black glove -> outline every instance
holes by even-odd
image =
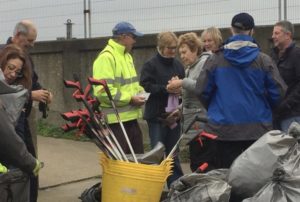
[[[47,118],[48,117],[48,113],[49,109],[47,103],[41,102],[39,102],[39,111],[42,112],[42,116],[43,118]]]

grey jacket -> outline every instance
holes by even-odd
[[[200,74],[207,59],[211,54],[210,52],[205,52],[200,55],[200,56],[198,60],[192,65],[186,69],[186,76],[183,80],[182,84],[183,90],[182,95],[183,121],[183,131],[185,131],[190,123],[196,115],[206,116],[206,111],[199,99],[196,95],[195,93],[196,81]]]
[[[16,134],[14,125],[23,107],[25,102],[28,97],[28,91],[21,86],[11,86],[6,84],[2,71],[0,69],[0,129],[0,163],[12,165],[26,172],[31,173],[36,165],[36,161],[34,157],[28,152],[25,144],[20,137]]]

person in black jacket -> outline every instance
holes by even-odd
[[[175,91],[167,90],[167,85],[170,80],[177,78],[184,79],[185,74],[183,65],[175,58],[178,40],[176,35],[172,32],[163,32],[158,35],[157,45],[158,53],[144,64],[141,71],[140,84],[144,87],[145,91],[151,93],[149,98],[145,105],[144,119],[146,120],[149,128],[149,134],[152,149],[159,141],[165,145],[166,155],[170,152],[176,143],[180,136],[180,127],[178,114],[176,110],[176,104],[172,106],[171,101],[178,104],[178,95],[182,89]],[[168,187],[176,179],[183,175],[183,173],[177,156],[175,156],[174,161],[175,161],[172,175],[167,179]]]
[[[284,99],[276,109],[274,113],[274,121],[277,128],[283,130],[281,131],[287,132],[290,125],[293,121],[300,123],[300,58],[300,48],[296,46],[295,42],[293,42],[294,31],[294,27],[292,23],[288,21],[280,21],[275,24],[273,29],[272,40],[273,38],[274,47],[273,51],[271,55],[273,59],[276,63],[278,67],[281,76],[287,85],[288,87],[286,95]]]

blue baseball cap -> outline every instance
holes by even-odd
[[[232,18],[232,21],[231,26],[242,30],[250,30],[254,28],[254,26],[255,26],[253,17],[247,13],[240,13],[236,15]]]
[[[133,25],[127,22],[123,21],[124,22],[118,22],[120,23],[116,24],[112,31],[113,36],[116,36],[122,34],[130,33],[134,35],[135,36],[139,37],[143,36],[143,34],[137,31],[136,30]]]

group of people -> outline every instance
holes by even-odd
[[[272,37],[274,44],[271,57],[261,52],[253,37],[255,24],[252,16],[247,13],[239,13],[232,18],[231,27],[232,36],[224,42],[219,28],[211,27],[203,31],[200,38],[193,32],[185,33],[178,37],[172,32],[162,32],[157,35],[157,50],[154,56],[145,62],[141,69],[141,74],[139,79],[130,53],[137,38],[143,36],[131,23],[123,22],[116,24],[112,31],[112,37],[93,63],[93,78],[98,79],[105,79],[135,153],[144,153],[143,136],[137,120],[144,117],[148,125],[151,147],[155,147],[158,142],[163,142],[167,156],[182,134],[202,128],[207,132],[217,135],[217,140],[203,140],[203,146],[196,141],[190,143],[191,170],[195,171],[201,163],[208,162],[208,170],[219,168],[229,168],[234,159],[265,133],[273,129],[279,129],[288,132],[289,125],[294,121],[300,122],[300,65],[300,50],[293,41],[294,31],[293,24],[288,21],[280,21],[274,25]],[[41,165],[37,158],[36,149],[33,142],[27,119],[30,113],[33,101],[51,103],[52,94],[40,85],[28,49],[33,46],[37,36],[37,29],[31,21],[23,20],[16,25],[13,35],[0,49],[0,116],[1,120],[0,163],[0,172],[5,172],[9,169],[19,168],[29,175],[30,201],[36,201],[38,184],[37,175]],[[131,153],[109,98],[101,86],[94,86],[94,95],[101,101],[101,109],[106,115],[107,121],[125,153]],[[178,156],[179,149],[174,158],[173,174],[167,179],[168,186],[183,174]],[[191,129],[188,128],[196,116],[207,117],[207,123],[195,123]],[[149,99],[143,92],[150,93]],[[144,105],[144,114],[141,112]],[[5,196],[0,194],[0,199]]]
[[[289,125],[294,121],[300,122],[300,69],[299,62],[300,50],[293,41],[294,31],[293,24],[288,21],[281,21],[275,24],[272,36],[274,46],[271,57],[260,51],[259,46],[253,38],[255,24],[252,16],[247,13],[239,13],[232,18],[231,27],[232,36],[224,42],[218,28],[211,27],[203,31],[200,38],[193,32],[183,34],[178,37],[172,32],[162,32],[157,35],[157,51],[154,56],[145,62],[141,69],[139,80],[130,53],[136,38],[144,35],[135,29],[133,25],[127,22],[120,22],[112,30],[113,35],[106,46],[99,54],[93,64],[93,77],[97,79],[105,79],[111,92],[135,152],[142,153],[143,149],[142,133],[137,121],[142,117],[142,106],[144,106],[143,119],[147,122],[152,149],[159,142],[164,143],[166,155],[171,151],[182,133],[189,133],[189,126],[197,116],[207,117],[207,123],[195,123],[190,130],[195,130],[200,127],[209,133],[217,135],[217,140],[203,140],[203,146],[196,141],[191,141],[190,150],[191,170],[195,171],[201,163],[208,162],[208,170],[219,168],[229,168],[234,159],[265,133],[274,129],[278,129],[288,132]],[[94,87],[94,95],[100,99],[102,109],[108,116],[109,123],[126,152],[129,153],[128,146],[106,94],[100,87]],[[178,156],[174,155],[173,174],[167,179],[168,187],[175,180],[183,175]],[[149,98],[140,93],[144,91],[150,94]]]
[[[35,139],[31,133],[28,120],[31,110],[33,101],[44,103],[50,103],[52,100],[52,95],[48,90],[44,90],[38,81],[38,77],[34,69],[34,65],[29,53],[29,48],[33,47],[35,41],[37,36],[37,30],[34,24],[28,20],[23,20],[17,23],[13,32],[13,36],[8,39],[6,44],[0,46],[0,86],[0,117],[1,121],[0,162],[0,176],[7,180],[10,174],[9,170],[19,169],[24,172],[25,179],[22,186],[23,194],[19,193],[14,193],[14,190],[21,189],[12,185],[5,185],[0,186],[0,201],[6,201],[10,200],[15,201],[25,201],[36,202],[38,193],[38,171],[42,167],[42,163],[38,161],[37,156],[36,146],[34,142]]]

